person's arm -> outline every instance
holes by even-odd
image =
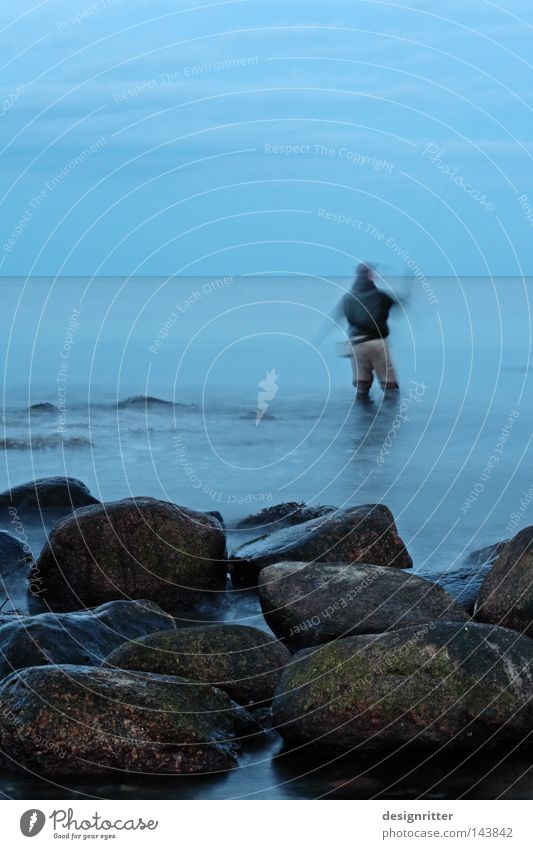
[[[410,300],[412,292],[407,290],[399,294],[394,291],[394,295],[386,294],[390,301],[390,308],[399,307],[405,307]]]

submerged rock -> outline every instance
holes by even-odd
[[[20,512],[46,510],[60,510],[66,512],[88,505],[98,504],[99,500],[92,496],[86,485],[80,480],[68,477],[52,477],[39,479],[22,484],[0,493],[0,511],[13,510]]]
[[[277,636],[286,639],[291,646],[301,648],[356,634],[377,633],[435,621],[468,621],[467,613],[442,588],[414,575],[410,575],[396,569],[364,564],[293,563],[283,561],[264,568],[260,574],[259,596],[266,621]]]
[[[494,562],[501,553],[509,540],[502,540],[495,543],[469,552],[465,560],[468,565],[480,566]]]
[[[407,747],[429,751],[444,747],[446,751],[471,751],[482,745],[491,748],[516,745],[530,736],[533,719],[533,641],[507,629],[481,624],[433,623],[383,634],[350,637],[297,653],[282,675],[273,704],[273,724],[289,745],[306,744],[343,751],[391,752]]]
[[[412,561],[397,531],[393,516],[388,508],[380,504],[356,506],[296,525],[250,541],[238,547],[232,554],[231,577],[236,586],[249,586],[256,585],[261,568],[279,561],[324,562],[362,562],[407,569],[412,566]]]
[[[31,412],[35,412],[54,413],[58,412],[59,408],[52,403],[48,402],[38,402],[40,403],[35,403],[29,406],[28,410]]]
[[[522,530],[510,541],[506,544],[482,583],[474,615],[478,620],[502,625],[533,637],[533,525]]]
[[[208,686],[192,685],[187,679],[171,676],[153,675],[74,665],[61,665],[29,668],[12,674],[0,684],[0,744],[2,766],[11,770],[26,769],[42,775],[79,774],[99,775],[119,771],[131,773],[185,774],[227,770],[236,766],[241,738],[258,732],[259,728],[251,716],[232,701],[226,693]]]
[[[437,575],[433,572],[423,577],[433,579],[441,586],[454,598],[467,609],[468,613],[473,613],[474,608],[483,579],[505,546],[506,541],[502,541],[470,552],[462,563]]]
[[[248,626],[225,624],[181,629],[177,631],[154,634],[119,646],[106,660],[106,665],[127,669],[165,674],[178,675],[224,689],[235,701],[245,705],[257,705],[271,701],[283,667],[290,659],[290,653],[281,643],[267,633]]]
[[[93,446],[94,444],[91,440],[82,435],[70,437],[65,437],[61,434],[55,434],[47,435],[35,435],[28,439],[20,439],[14,438],[0,439],[0,448],[7,450],[18,450],[22,451],[33,450],[45,450],[58,447],[69,448],[81,448]]]
[[[302,502],[286,502],[270,506],[265,508],[258,513],[250,515],[237,523],[235,529],[259,529],[269,533],[284,527],[290,527],[313,519],[322,517],[335,511],[336,507],[321,505],[309,506]]]
[[[82,509],[54,525],[36,564],[43,587],[42,596],[51,604],[57,603],[74,608],[101,603],[118,598],[148,598],[161,604],[166,609],[197,600],[201,593],[217,593],[225,588],[227,565],[225,558],[225,531],[215,517],[152,498],[140,498],[120,500]]]
[[[0,616],[0,678],[20,668],[50,664],[70,664],[99,665],[108,654],[123,642],[157,631],[175,628],[174,620],[153,602],[145,600],[133,601],[114,601],[95,608],[69,613],[45,613],[32,616]]]
[[[152,396],[136,395],[121,400],[117,402],[118,409],[130,408],[134,409],[139,408],[155,408],[159,407],[174,408],[179,408],[197,410],[197,404],[188,404],[167,400]]]

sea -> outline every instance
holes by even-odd
[[[386,399],[375,383],[369,404],[356,401],[343,329],[334,310],[352,281],[334,276],[236,276],[221,273],[218,277],[1,278],[0,345],[2,371],[1,490],[42,476],[65,475],[81,479],[104,502],[131,496],[151,496],[199,510],[221,512],[231,534],[241,518],[287,500],[344,507],[380,502],[391,508],[400,533],[414,561],[414,572],[430,579],[462,567],[474,551],[507,538],[533,522],[533,480],[530,455],[533,409],[531,350],[532,278],[381,277],[378,285],[400,299],[391,314],[389,344],[401,385],[396,400]],[[264,745],[246,753],[239,768],[224,776],[113,781],[44,780],[34,776],[0,778],[0,791],[8,798],[438,798],[531,797],[530,766],[514,753],[484,762],[481,753],[458,764],[431,760],[421,765],[383,759],[378,763],[334,757],[315,760],[284,750],[279,736],[272,731]],[[234,621],[266,628],[254,593],[229,591],[224,604],[199,616],[199,621]],[[25,530],[35,556],[49,529],[38,520]]]

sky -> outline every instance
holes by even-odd
[[[533,275],[533,51],[533,9],[529,0],[424,2],[232,0],[225,2],[142,0],[21,0],[0,7],[1,84],[0,131],[0,276],[299,274],[349,275],[358,260],[378,261],[388,272],[454,276]]]

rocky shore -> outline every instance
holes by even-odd
[[[238,766],[245,750],[267,734],[278,733],[288,749],[349,754],[446,753],[507,748],[526,749],[533,720],[533,527],[479,555],[470,575],[443,571],[431,581],[419,575],[388,507],[380,504],[357,505],[344,510],[296,503],[276,505],[242,521],[237,531],[250,537],[229,552],[224,517],[142,496],[103,504],[76,479],[52,478],[25,484],[0,495],[0,511],[6,517],[0,539],[0,572],[6,597],[0,618],[0,760],[5,771],[29,770],[41,775],[196,774],[224,772]],[[243,593],[256,593],[265,619],[261,628],[230,622],[233,600]],[[49,510],[55,516],[42,551],[32,553],[15,527],[36,520]],[[178,614],[207,602],[224,604],[224,623],[184,625]],[[11,590],[18,585],[39,598],[44,611],[28,616],[10,608]]]

